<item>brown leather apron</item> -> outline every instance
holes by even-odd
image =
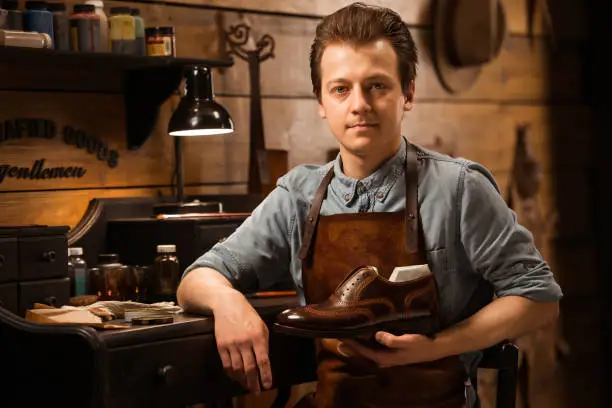
[[[307,303],[318,303],[326,299],[349,272],[359,265],[373,265],[378,267],[381,274],[388,278],[395,267],[426,263],[418,213],[417,196],[418,172],[415,148],[407,142],[406,163],[406,210],[397,212],[344,214],[320,216],[320,209],[334,172],[333,167],[325,176],[314,197],[306,224],[299,256],[302,261],[304,290]],[[318,384],[315,396],[316,408],[402,407],[407,408],[457,408],[465,406],[465,370],[457,355],[432,362],[380,369],[367,359],[346,356],[337,350],[338,340],[316,339]]]

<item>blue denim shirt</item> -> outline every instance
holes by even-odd
[[[562,295],[561,289],[554,279],[549,266],[535,247],[530,232],[518,223],[514,212],[508,208],[491,173],[480,164],[464,159],[453,158],[416,146],[419,162],[418,203],[424,231],[425,249],[429,265],[435,275],[439,290],[441,317],[447,326],[466,318],[491,301],[491,290],[499,297],[514,295],[541,301],[558,301]],[[396,154],[369,176],[360,180],[350,178],[342,173],[340,154],[334,161],[324,165],[299,165],[278,180],[277,186],[233,234],[196,260],[185,272],[204,266],[215,269],[228,278],[237,289],[247,292],[292,279],[303,302],[302,270],[298,256],[307,215],[316,190],[330,166],[334,167],[334,175],[321,209],[321,215],[366,211],[373,212],[390,212],[403,210],[405,202],[404,168],[406,139],[402,138],[402,144]],[[478,361],[479,352],[463,356],[468,372],[473,372]]]

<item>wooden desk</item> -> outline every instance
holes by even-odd
[[[52,326],[32,324],[0,308],[0,355],[4,368],[0,406],[40,407],[44,406],[71,407],[182,407],[202,402],[213,406],[221,401],[245,393],[244,389],[225,375],[217,352],[212,318],[201,316],[178,316],[174,324],[155,326],[141,326],[120,330],[98,331],[87,327],[69,326]],[[270,356],[275,388],[315,380],[314,347],[312,341],[277,334],[270,330]],[[269,325],[279,311],[297,304],[297,298],[255,299],[250,302]]]

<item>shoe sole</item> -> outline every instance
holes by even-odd
[[[379,331],[383,331],[391,333],[395,335],[408,334],[421,334],[429,337],[433,337],[437,330],[436,324],[430,316],[424,317],[416,317],[406,321],[381,322],[374,325],[355,328],[339,329],[310,329],[293,327],[274,323],[274,331],[284,334],[302,337],[315,338],[347,338],[365,335],[372,335]]]

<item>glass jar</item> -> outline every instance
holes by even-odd
[[[87,0],[84,4],[89,4],[95,6],[95,13],[99,18],[100,22],[99,35],[99,47],[98,51],[103,52],[108,52],[110,48],[109,35],[109,25],[108,18],[104,10],[104,4],[102,0]]]
[[[175,45],[176,47],[174,27],[169,26],[167,27],[152,27],[146,28],[145,32],[147,51],[147,55],[152,56],[169,56],[173,57],[176,56],[176,52]]]
[[[100,47],[100,18],[95,12],[95,7],[90,4],[77,4],[73,6],[73,13],[70,17],[70,28],[71,50],[76,51],[81,51],[92,52],[99,51]]]
[[[145,24],[143,19],[140,14],[140,10],[136,8],[131,8],[131,14],[134,18],[135,24],[135,55],[146,56],[145,30]]]
[[[25,16],[25,27],[26,31],[42,33],[47,34],[51,39],[53,43],[55,42],[54,38],[53,23],[53,18],[52,14],[48,9],[47,3],[44,1],[26,1],[25,4],[26,11]]]
[[[135,54],[136,34],[135,20],[129,7],[112,7],[110,10],[110,14],[109,23],[110,27],[109,32],[112,53],[129,54]]]
[[[99,300],[124,300],[127,295],[126,278],[129,268],[119,262],[119,258],[117,254],[100,254],[98,257],[98,263],[97,267],[100,271],[104,280],[103,290],[98,291]]]
[[[54,49],[65,51],[70,51],[70,37],[69,18],[66,9],[65,3],[54,3],[48,3],[49,10],[52,14],[53,18],[54,44]]]
[[[176,301],[176,293],[180,277],[180,271],[178,258],[176,254],[176,245],[157,245],[157,256],[154,263],[151,280],[152,287],[149,292],[154,301]]]

